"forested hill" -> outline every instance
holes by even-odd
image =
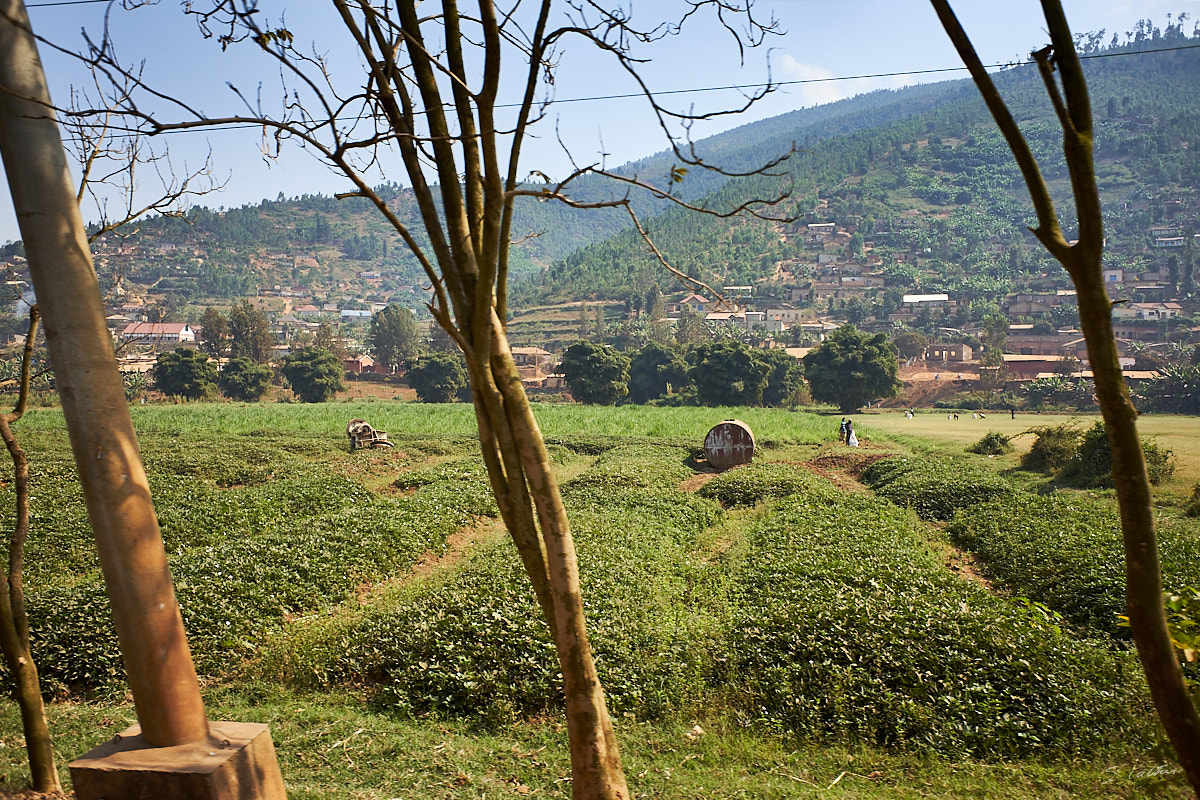
[[[647,221],[653,240],[674,266],[712,285],[757,285],[756,295],[768,298],[800,280],[808,254],[801,239],[807,222],[834,222],[844,231],[862,235],[834,254],[862,256],[862,239],[892,285],[921,286],[923,291],[957,291],[963,298],[991,297],[1014,288],[1014,272],[1044,269],[1046,260],[1025,229],[1034,219],[1019,172],[974,87],[966,79],[869,95],[748,125],[698,145],[704,155],[739,169],[767,161],[797,144],[784,176],[737,179],[696,193],[707,207],[723,211],[749,199],[791,194],[773,213],[794,222],[718,218],[675,208]],[[1177,26],[1125,46],[1103,48],[1093,39],[1084,60],[1095,115],[1098,174],[1105,204],[1110,263],[1144,268],[1146,230],[1162,217],[1158,201],[1190,209],[1200,183],[1200,37],[1188,36]],[[523,285],[517,297],[525,303],[637,296],[655,282],[665,291],[680,290],[633,232],[625,231],[558,261],[540,280]],[[1035,67],[1021,66],[1001,72],[994,79],[1015,114],[1059,197],[1066,197],[1067,179],[1058,125]],[[1068,229],[1074,225],[1069,201],[1060,209]],[[653,172],[664,168],[647,159],[633,168]]]

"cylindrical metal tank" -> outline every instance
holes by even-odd
[[[719,470],[725,470],[733,466],[750,463],[754,457],[755,443],[753,434],[749,426],[739,420],[726,420],[713,427],[706,436],[704,444],[704,452],[709,464]]]

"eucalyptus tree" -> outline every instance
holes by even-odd
[[[1104,243],[1103,218],[1094,164],[1092,113],[1087,85],[1073,36],[1059,0],[1041,0],[1051,43],[1030,55],[1038,70],[1063,133],[1063,145],[1078,225],[1077,240],[1068,241],[1049,187],[1027,141],[946,0],[930,0],[942,24],[969,71],[1025,178],[1038,221],[1031,231],[1047,251],[1066,268],[1077,291],[1079,317],[1095,382],[1095,391],[1111,447],[1113,480],[1120,510],[1125,555],[1126,601],[1129,623],[1156,710],[1192,788],[1200,795],[1200,718],[1176,656],[1163,605],[1163,586],[1154,519],[1155,512],[1145,457],[1136,426],[1137,412],[1123,378],[1111,314],[1112,304],[1104,285],[1102,259]],[[1190,271],[1185,271],[1184,283],[1191,283]]]
[[[355,75],[333,74],[327,41],[306,52],[283,22],[271,25],[253,0],[202,0],[183,7],[222,48],[257,47],[284,84],[278,108],[234,91],[240,110],[224,116],[206,115],[184,98],[170,98],[145,84],[140,70],[120,65],[108,40],[99,40],[87,57],[123,85],[132,79],[139,89],[122,109],[127,125],[154,134],[190,128],[247,124],[260,127],[274,150],[294,141],[344,175],[351,186],[343,196],[365,197],[383,216],[420,263],[432,290],[429,311],[465,355],[483,455],[498,508],[518,550],[555,641],[564,683],[575,796],[587,798],[629,797],[613,733],[589,646],[570,527],[541,434],[532,415],[507,339],[509,255],[515,202],[522,197],[561,202],[577,208],[618,207],[630,212],[631,192],[644,189],[659,200],[684,204],[672,191],[688,171],[719,169],[704,162],[687,137],[692,122],[745,109],[771,88],[751,94],[739,107],[708,112],[672,110],[657,98],[639,69],[654,42],[689,31],[707,12],[740,49],[761,44],[775,29],[775,22],[758,20],[745,0],[691,0],[674,20],[655,19],[645,26],[626,8],[604,6],[594,0],[511,2],[504,10],[485,0],[464,9],[454,0],[433,3],[338,0],[306,6],[310,13],[332,9],[337,21],[324,29],[327,36],[343,35],[356,52]],[[605,170],[603,163],[577,163],[555,181],[539,170],[523,171],[520,158],[533,127],[546,118],[560,61],[575,43],[593,49],[635,83],[678,162],[661,187]],[[423,230],[415,230],[371,185],[372,170],[397,156],[410,184]],[[580,201],[571,195],[580,177],[598,173],[618,182],[611,199]],[[772,197],[708,213],[766,213]],[[647,245],[666,269],[671,268],[647,239]]]

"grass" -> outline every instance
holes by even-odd
[[[920,410],[913,419],[907,419],[899,409],[857,415],[854,424],[868,435],[884,436],[919,450],[960,453],[992,430],[1013,437],[1014,452],[996,458],[996,462],[1005,466],[1015,466],[1020,455],[1028,451],[1033,439],[1032,435],[1018,436],[1033,427],[1074,423],[1083,431],[1101,419],[1099,414],[1038,414],[1018,412],[1014,420],[1006,411],[986,412],[986,419],[973,419],[970,412],[959,412],[959,420],[947,420],[945,411]],[[1173,451],[1177,460],[1175,476],[1158,489],[1164,494],[1174,496],[1191,494],[1192,487],[1200,481],[1200,418],[1170,415],[1142,415],[1137,423],[1140,434]]]
[[[960,597],[952,575],[923,543],[940,535],[908,513],[861,495],[851,502],[795,464],[814,452],[835,453],[838,416],[758,409],[595,408],[546,404],[536,407],[576,530],[602,673],[613,678],[617,730],[633,798],[764,797],[1007,797],[1185,797],[1183,785],[1160,754],[1144,745],[1145,728],[1072,758],[1070,745],[1038,759],[976,761],[959,755],[936,756],[922,743],[889,742],[882,748],[828,728],[814,739],[747,713],[749,696],[724,677],[722,649],[734,614],[744,630],[748,585],[764,588],[753,599],[799,630],[811,630],[827,588],[854,578],[830,608],[848,632],[844,657],[831,636],[812,638],[846,669],[904,661],[909,641],[923,647],[917,624],[910,636],[888,635],[874,621],[904,617],[875,595]],[[134,408],[135,424],[173,554],[199,566],[255,543],[253,574],[304,574],[323,595],[280,598],[239,638],[207,661],[206,698],[212,718],[269,723],[292,798],[570,796],[565,733],[556,703],[541,703],[518,715],[502,700],[478,699],[486,714],[458,716],[433,703],[419,712],[382,711],[379,660],[415,679],[402,646],[429,609],[441,614],[439,634],[420,645],[455,669],[439,676],[446,686],[479,673],[504,689],[529,677],[511,664],[464,661],[465,646],[446,662],[446,642],[472,644],[494,635],[520,659],[540,647],[515,624],[536,611],[490,593],[500,583],[519,594],[523,578],[509,576],[512,549],[492,522],[475,453],[473,412],[469,406],[357,401],[316,406],[211,404]],[[84,584],[96,573],[60,413],[40,409],[23,419],[17,434],[29,443],[41,502],[30,568],[38,583]],[[887,451],[958,455],[998,472],[1009,462],[964,455],[961,448],[1008,418],[906,420],[900,413],[856,415],[866,455]],[[694,473],[688,458],[714,424],[734,416],[753,428],[763,452],[744,480],[734,472],[700,497],[677,490]],[[133,721],[129,702],[80,702],[77,697],[50,705],[53,732],[64,764]],[[17,788],[26,780],[16,708],[0,702],[0,788]],[[354,416],[390,432],[396,450],[347,453],[343,430]],[[1003,631],[1025,627],[1002,600],[970,587],[971,614],[1001,613],[986,636],[1013,648]],[[1169,418],[1161,427],[1167,448],[1200,439],[1200,421]],[[803,607],[772,607],[775,589],[785,584],[809,595]],[[771,512],[780,498],[823,498],[830,508]],[[493,632],[477,612],[483,600],[509,627]],[[358,533],[370,542],[362,559],[339,553]],[[888,702],[842,710],[862,718],[888,714]],[[957,435],[918,439],[914,422]],[[1072,658],[1106,658],[1081,639]],[[948,604],[934,599],[930,618],[949,619]],[[900,585],[908,572],[921,577],[916,594]],[[1028,640],[1042,648],[1062,637],[1039,633]],[[888,534],[888,547],[858,539]],[[391,530],[406,537],[394,547],[384,535]],[[1022,429],[1045,417],[1016,418]],[[716,499],[740,507],[722,512]],[[859,546],[867,555],[843,558]]]

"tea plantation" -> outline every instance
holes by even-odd
[[[798,796],[918,796],[937,785],[945,797],[1104,797],[1185,796],[1181,781],[1160,752],[1145,688],[1118,617],[1121,607],[1121,544],[1110,499],[1067,492],[1036,495],[982,457],[934,458],[867,434],[862,454],[828,442],[837,424],[813,415],[757,410],[649,409],[647,417],[577,407],[539,410],[576,538],[590,633],[635,796]],[[291,797],[477,796],[495,793],[569,797],[557,660],[521,564],[498,520],[465,407],[373,403],[319,407],[203,405],[138,410],[135,421],[191,644],[213,716],[270,722]],[[34,516],[25,569],[34,645],[64,761],[113,734],[131,717],[104,592],[61,418],[40,411],[18,435],[31,456]],[[706,476],[697,445],[708,425],[735,414],[765,432],[755,464]],[[1167,585],[1200,585],[1196,524],[1179,514],[1162,527]],[[23,771],[17,713],[6,706],[3,718],[0,787],[20,786]],[[347,453],[343,422],[357,415],[388,431],[396,449]],[[950,569],[947,549],[971,553],[988,583]],[[811,467],[818,455],[846,460],[840,488]],[[0,494],[0,511],[11,521],[13,498]]]

